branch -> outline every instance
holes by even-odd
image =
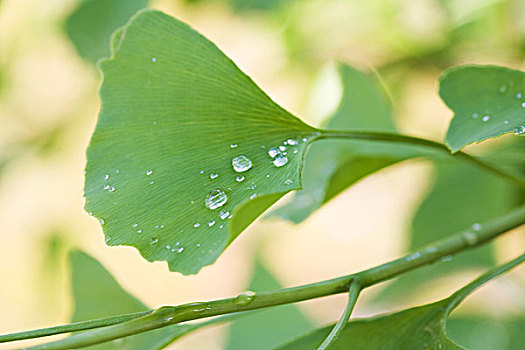
[[[359,131],[319,130],[320,134],[316,139],[330,139],[334,138],[362,140],[371,140],[410,144],[430,148],[444,152],[451,157],[464,161],[480,168],[493,174],[501,177],[517,185],[522,188],[525,188],[525,179],[521,175],[512,173],[498,168],[466,153],[459,151],[455,153],[451,153],[447,146],[443,144],[429,140],[410,136],[392,133]]]
[[[359,280],[363,289],[384,281],[403,273],[437,261],[467,249],[479,246],[508,231],[525,223],[525,205],[483,225],[479,230],[468,229],[418,251],[398,259],[370,269],[343,277],[301,286],[273,291],[268,291],[248,296],[243,293],[235,298],[222,299],[213,301],[162,307],[144,316],[122,323],[88,331],[46,344],[38,345],[29,349],[72,349],[100,343],[159,328],[187,321],[220,315],[246,311],[302,301],[340,293],[347,292],[353,280]]]

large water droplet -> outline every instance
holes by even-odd
[[[274,158],[273,163],[276,167],[281,167],[288,163],[288,159],[286,156],[282,155],[278,155]]]
[[[235,304],[240,305],[247,305],[251,303],[254,299],[256,295],[257,294],[251,291],[247,291],[238,295],[233,301]]]
[[[244,155],[240,155],[232,159],[232,165],[235,171],[239,173],[244,172],[248,170],[252,167],[252,161]]]
[[[525,135],[525,126],[519,126],[515,128],[514,129],[514,134],[517,135]]]
[[[219,189],[216,189],[211,191],[208,195],[205,200],[205,204],[209,209],[214,210],[218,208],[223,206],[227,201],[227,196],[224,191],[223,191]]]

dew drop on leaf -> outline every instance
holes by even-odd
[[[288,163],[288,159],[286,156],[282,155],[278,155],[274,158],[273,163],[276,167],[281,167]]]
[[[242,175],[240,175],[236,177],[236,181],[239,182],[241,182],[246,178]]]
[[[216,179],[219,175],[217,173],[213,173],[211,174],[210,175],[211,180],[212,179]]]
[[[490,118],[490,116],[486,115],[482,118],[482,119],[483,122],[487,122]]]
[[[232,159],[232,165],[234,170],[239,173],[244,172],[248,170],[252,167],[252,161],[244,155],[240,155]]]
[[[235,304],[240,305],[247,305],[251,303],[254,299],[256,294],[254,292],[250,291],[246,291],[238,295],[233,301]]]
[[[293,139],[288,139],[286,142],[288,145],[293,146],[297,145],[298,144],[297,140]]]
[[[223,210],[221,210],[219,215],[222,220],[225,220],[230,215],[229,211]]]
[[[274,158],[282,152],[276,147],[273,147],[269,149],[268,153],[271,158]]]
[[[218,208],[223,206],[227,201],[227,196],[224,191],[223,191],[219,189],[215,189],[210,192],[206,198],[205,203],[205,204],[209,209],[214,210]]]
[[[514,135],[525,135],[525,126],[519,126],[515,128],[514,129]]]
[[[147,170],[146,173],[147,176],[151,175],[153,172],[152,170]]]

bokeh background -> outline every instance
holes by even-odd
[[[370,0],[366,1],[338,0],[180,0],[144,1],[106,0],[1,0],[0,5],[0,254],[0,334],[68,322],[72,311],[67,253],[72,247],[84,250],[100,261],[128,291],[151,307],[232,296],[247,289],[257,258],[284,287],[331,278],[367,268],[400,256],[412,245],[412,221],[421,203],[427,201],[439,176],[432,161],[419,159],[406,161],[372,175],[345,191],[298,226],[276,218],[257,221],[229,247],[216,263],[192,277],[169,272],[165,263],[148,263],[131,247],[106,247],[99,223],[83,211],[83,172],[86,148],[98,117],[100,75],[93,62],[107,52],[108,33],[116,25],[124,24],[135,7],[149,6],[160,9],[190,24],[221,48],[279,104],[314,125],[319,125],[336,109],[342,92],[334,62],[344,62],[360,70],[377,72],[391,98],[396,122],[402,133],[443,141],[451,113],[437,95],[437,80],[444,68],[463,63],[498,64],[523,70],[525,54],[525,2],[521,0]],[[477,291],[455,313],[454,338],[473,349],[519,349],[525,340],[513,338],[525,325],[525,269],[521,267]],[[365,291],[357,306],[354,316],[366,316],[432,301],[447,295],[486,269],[469,265],[431,278],[414,276],[411,292],[393,288],[390,294],[386,283]],[[204,329],[188,336],[169,347],[179,349],[231,349],[228,325]],[[299,304],[299,308],[313,324],[324,325],[338,319],[347,297],[335,296]],[[525,232],[522,227],[498,239],[494,245],[495,262],[501,262],[521,252],[525,244]],[[491,148],[504,148],[512,143],[511,136],[466,148],[479,155]],[[508,152],[497,160],[524,164],[523,152]],[[455,203],[453,192],[430,210],[439,213]],[[472,208],[488,206],[480,200]],[[501,192],[497,187],[487,200]],[[0,349],[13,347],[4,343]]]

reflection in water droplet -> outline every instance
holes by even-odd
[[[279,149],[275,147],[273,147],[268,150],[269,157],[273,158],[279,154],[281,153]]]
[[[211,191],[208,195],[205,200],[205,204],[209,209],[214,210],[218,208],[223,206],[227,201],[227,196],[224,191],[220,190],[221,189],[216,189]]]
[[[281,167],[285,165],[288,161],[288,159],[286,156],[280,155],[278,155],[274,158],[273,163],[276,167]]]
[[[241,175],[240,175],[236,177],[236,181],[238,182],[242,182],[245,178],[245,176]]]
[[[232,159],[232,165],[235,171],[239,173],[244,172],[248,170],[252,167],[252,161],[244,155],[240,155]]]
[[[525,126],[519,126],[514,129],[514,134],[517,135],[525,135]]]
[[[212,173],[211,175],[210,173],[210,178],[213,179],[217,178],[219,175],[216,173]]]
[[[251,291],[247,291],[238,295],[233,301],[235,304],[240,305],[249,305],[254,299],[256,295],[257,294]]]
[[[219,215],[222,220],[225,220],[230,215],[229,211],[223,210],[221,210]]]

